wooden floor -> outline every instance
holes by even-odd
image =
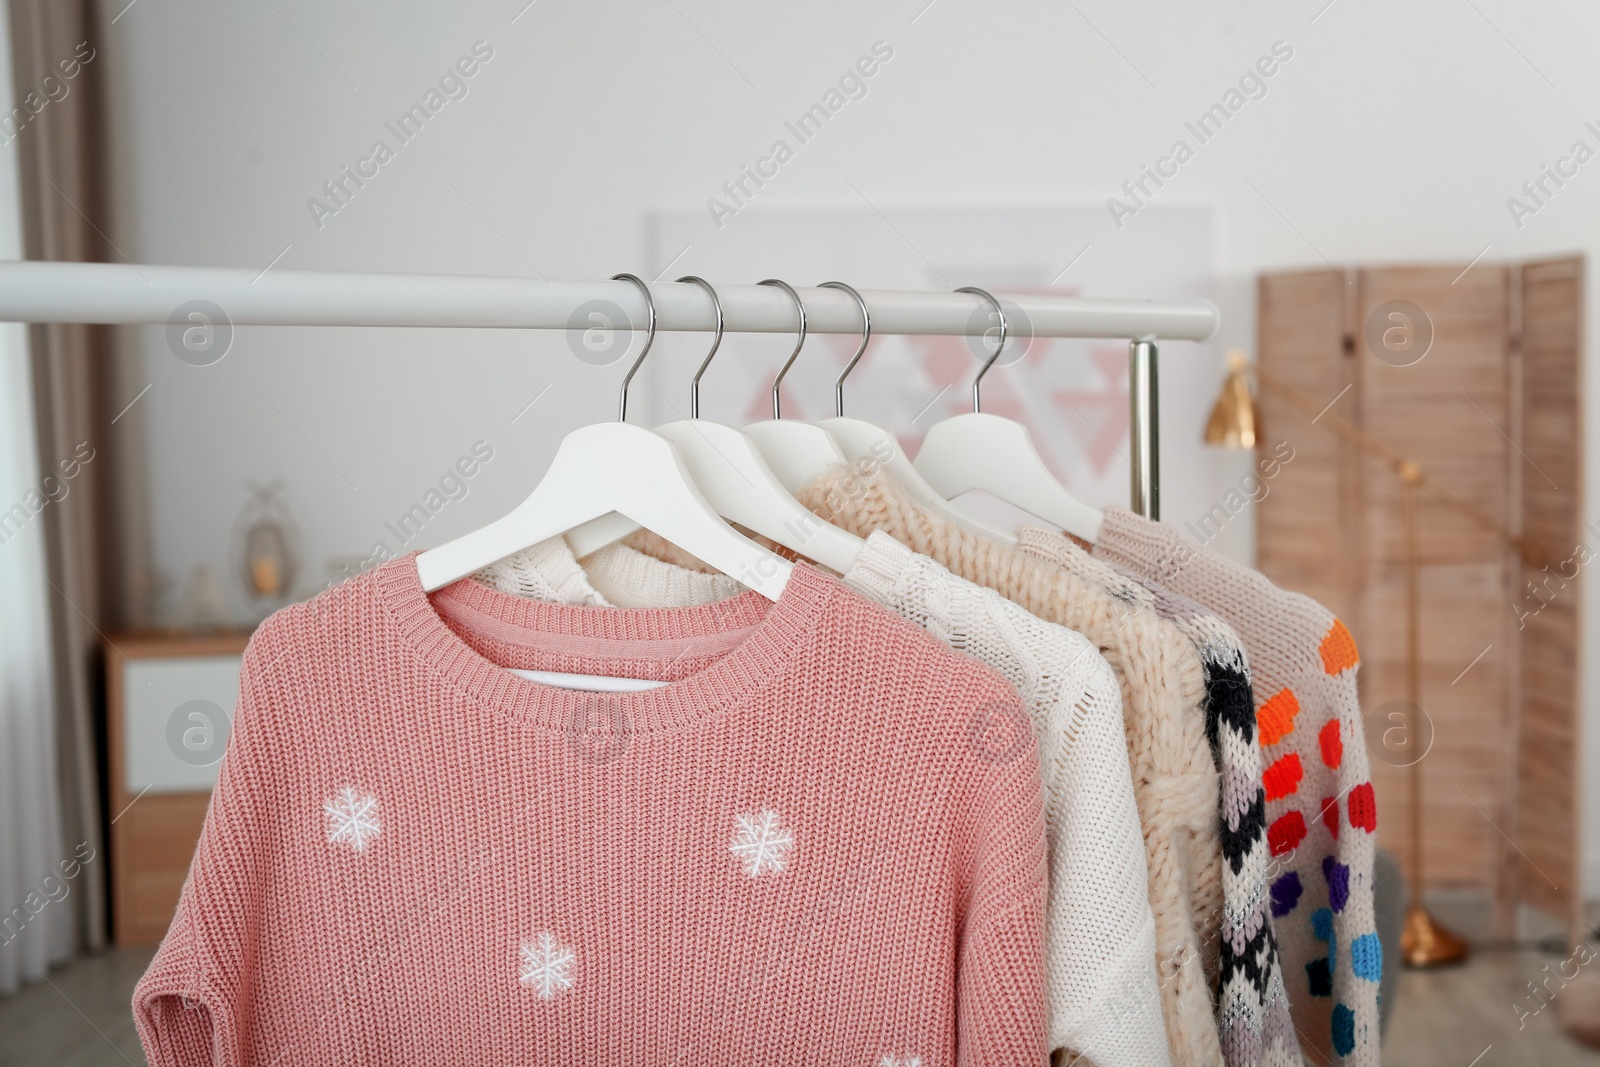
[[[1558,963],[1563,957],[1526,951],[1482,952],[1464,967],[1434,972],[1405,973],[1384,1048],[1383,1062],[1391,1067],[1479,1067],[1600,1065],[1600,1053],[1576,1047],[1559,1029],[1555,1004],[1528,1018],[1520,1031],[1515,1005],[1535,1006],[1524,983],[1542,975],[1545,963]],[[0,1065],[64,1067],[126,1067],[145,1063],[129,1012],[131,990],[150,959],[151,950],[115,950],[71,964],[52,973],[49,981],[31,985],[13,997],[0,999]]]
[[[1479,1067],[1600,1065],[1600,1052],[1580,1047],[1566,1037],[1558,1023],[1556,1002],[1536,1012],[1539,1006],[1525,983],[1545,977],[1547,962],[1553,972],[1566,958],[1562,955],[1523,951],[1481,952],[1462,967],[1404,974],[1383,1050],[1383,1063],[1395,1067]]]

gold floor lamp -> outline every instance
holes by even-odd
[[[1228,373],[1205,428],[1205,443],[1230,448],[1251,449],[1256,446],[1259,420],[1248,377],[1252,370],[1261,389],[1287,402],[1319,425],[1393,470],[1400,481],[1405,562],[1406,698],[1413,710],[1420,707],[1420,494],[1425,488],[1441,501],[1502,538],[1526,562],[1539,567],[1542,563],[1533,547],[1476,506],[1429,478],[1417,462],[1404,456],[1343,419],[1326,411],[1318,401],[1257,365],[1252,367],[1242,351],[1228,353]],[[1408,901],[1401,941],[1401,957],[1412,967],[1429,967],[1464,961],[1468,953],[1467,942],[1433,918],[1422,903],[1423,865],[1422,861],[1423,819],[1421,758],[1408,764],[1408,791],[1412,845],[1408,876]]]

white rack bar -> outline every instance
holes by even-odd
[[[199,268],[95,263],[0,262],[0,321],[127,324],[167,323],[181,306],[196,299],[212,302],[236,325],[261,325],[530,328],[553,329],[594,326],[584,305],[607,301],[642,328],[645,310],[639,291],[626,281],[553,282],[493,277]],[[1163,303],[1022,294],[1001,296],[1012,336],[1206,340],[1216,333],[1221,317],[1210,300]],[[864,290],[875,334],[979,335],[990,325],[987,302],[974,294]],[[729,332],[786,333],[795,329],[794,305],[780,289],[755,285],[717,285]],[[660,330],[709,332],[714,324],[710,299],[694,284],[665,282],[651,284]],[[860,332],[860,311],[851,296],[834,289],[800,288],[811,332],[848,334]]]

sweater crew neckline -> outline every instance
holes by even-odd
[[[777,677],[820,624],[839,586],[812,566],[797,563],[777,602],[752,591],[695,607],[625,608],[570,605],[513,596],[469,577],[430,594],[422,589],[414,552],[379,566],[374,576],[376,592],[410,649],[445,681],[500,718],[558,730],[587,729],[596,713],[622,721],[631,732],[687,728],[722,712]],[[526,680],[508,668],[648,679],[668,684],[635,693],[601,693],[566,689]]]

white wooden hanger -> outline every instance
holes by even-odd
[[[539,542],[564,533],[587,521],[618,512],[772,600],[776,601],[792,572],[792,564],[741,534],[720,517],[702,495],[675,446],[665,438],[625,422],[628,386],[655,340],[655,310],[647,285],[633,274],[614,276],[635,284],[644,296],[649,315],[645,345],[623,379],[618,421],[585,426],[565,436],[546,475],[528,498],[500,520],[421,554],[416,561],[423,589],[432,592]]]
[[[980,412],[980,382],[1002,352],[1007,336],[1007,322],[999,301],[983,289],[967,287],[955,291],[977,294],[992,304],[999,323],[996,347],[973,380],[973,412],[942,420],[930,429],[913,464],[933,489],[948,499],[978,488],[1088,542],[1098,539],[1104,513],[1078,500],[1049,470],[1022,423]]]
[[[677,281],[698,284],[712,300],[716,324],[713,344],[691,380],[691,418],[659,426],[654,432],[675,444],[694,481],[711,505],[725,518],[841,573],[851,568],[865,544],[864,540],[819,518],[798,502],[771,470],[752,440],[738,429],[699,418],[699,382],[723,341],[724,321],[722,306],[714,288],[702,278],[687,275]],[[579,558],[588,555],[591,541],[575,530],[569,541]],[[615,526],[606,527],[604,534],[615,533]]]
[[[957,510],[925,480],[900,447],[892,433],[871,423],[843,416],[843,384],[864,353],[871,338],[871,318],[866,302],[854,288],[842,282],[830,281],[819,286],[841,289],[855,298],[861,310],[863,321],[863,335],[860,344],[834,384],[836,416],[818,423],[836,440],[848,459],[858,466],[868,465],[887,471],[899,486],[917,504],[937,517],[973,534],[1007,544],[1016,544],[1015,534],[988,525]],[[820,476],[825,471],[819,471],[811,477]]]
[[[775,378],[772,387],[772,419],[749,424],[743,430],[755,443],[773,472],[792,494],[825,471],[842,467],[848,462],[838,444],[826,430],[814,424],[781,417],[780,404],[781,383],[803,348],[807,334],[807,321],[804,305],[795,289],[785,281],[773,278],[758,283],[782,288],[794,302],[798,320],[796,345]]]

